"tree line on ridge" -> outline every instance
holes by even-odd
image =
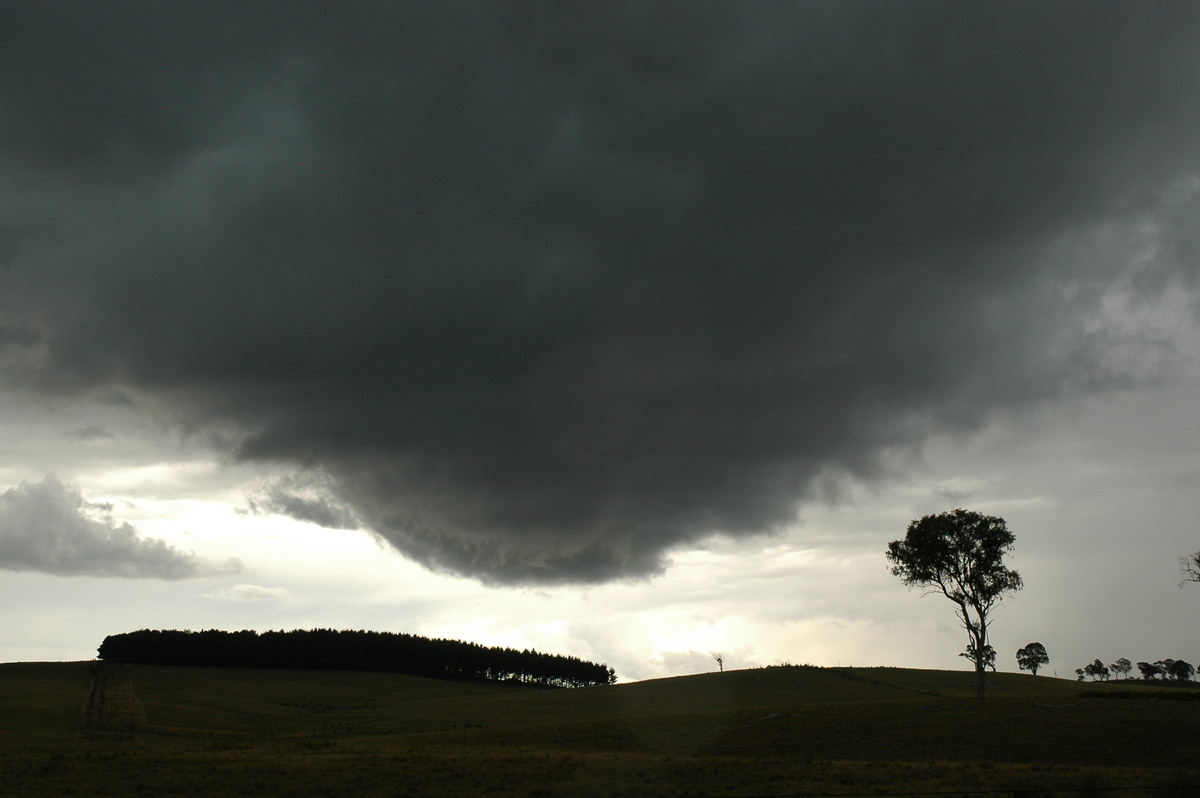
[[[455,640],[433,639],[401,633],[321,629],[265,632],[208,630],[202,631],[144,630],[107,636],[97,651],[101,660],[155,665],[377,671],[453,680],[506,682],[543,687],[576,687],[613,684],[616,680],[614,668],[573,657],[500,647],[491,647]]]
[[[1195,667],[1186,661],[1169,658],[1153,662],[1138,661],[1136,666],[1144,681],[1159,680],[1190,681],[1195,673]],[[1107,681],[1114,672],[1119,679],[1123,674],[1127,680],[1135,665],[1127,658],[1120,658],[1107,666],[1098,658],[1082,668],[1074,669],[1080,682],[1088,675],[1093,680]]]

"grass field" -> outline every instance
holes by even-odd
[[[1200,726],[1200,701],[1183,700],[1179,689],[1074,682],[1019,674],[993,674],[987,701],[975,701],[973,673],[879,668],[774,667],[572,690],[543,691],[509,686],[444,682],[391,674],[174,668],[92,663],[0,664],[0,787],[7,796],[80,795],[144,796],[271,795],[635,796],[648,795],[769,796],[802,795],[1099,795],[1127,798],[1200,795]]]

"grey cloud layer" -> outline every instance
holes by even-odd
[[[107,577],[178,579],[200,576],[234,573],[241,569],[237,562],[214,564],[179,550],[160,540],[140,537],[130,524],[113,522],[105,513],[97,518],[92,511],[112,508],[85,503],[78,489],[50,475],[38,483],[23,483],[0,494],[0,568],[13,571],[34,571],[63,576],[85,575]]]
[[[8,4],[0,49],[0,118],[4,248],[1,353],[7,383],[62,393],[119,389],[251,460],[279,461],[327,474],[338,501],[263,505],[325,524],[341,503],[399,550],[431,567],[507,582],[595,581],[658,572],[668,549],[714,531],[737,535],[767,531],[794,519],[798,504],[838,478],[874,479],[934,431],[971,431],[993,415],[1143,377],[1130,363],[1170,343],[1103,325],[1104,298],[1117,283],[1148,301],[1167,284],[1193,288],[1198,243],[1195,175],[1200,174],[1200,8],[1192,4],[840,3],[785,4],[147,4]]]

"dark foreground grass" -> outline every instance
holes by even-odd
[[[826,795],[1011,795],[1025,789],[1027,795],[1099,795],[1130,798],[1200,794],[1200,728],[1200,702],[1160,700],[1127,700],[1090,700],[1078,683],[1016,674],[995,674],[987,702],[975,702],[970,673],[889,669],[768,668],[575,690],[540,691],[504,686],[441,682],[390,674],[129,667],[83,663],[0,664],[0,782],[6,795],[236,795],[339,796],[362,795],[563,796],[676,795],[743,796]],[[1126,689],[1120,685],[1087,685],[1086,691]],[[104,684],[103,706],[97,706],[97,683]]]

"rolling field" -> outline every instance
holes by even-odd
[[[1110,683],[1096,685],[1021,674],[993,674],[991,694],[982,705],[973,698],[973,673],[877,668],[775,667],[572,690],[541,690],[490,684],[466,684],[379,673],[176,668],[90,663],[0,664],[0,782],[6,795],[255,795],[324,796],[377,795],[531,796],[702,795],[710,796],[1011,794],[1145,796],[1198,795],[1200,782],[1200,701],[1180,700],[1188,691]]]

